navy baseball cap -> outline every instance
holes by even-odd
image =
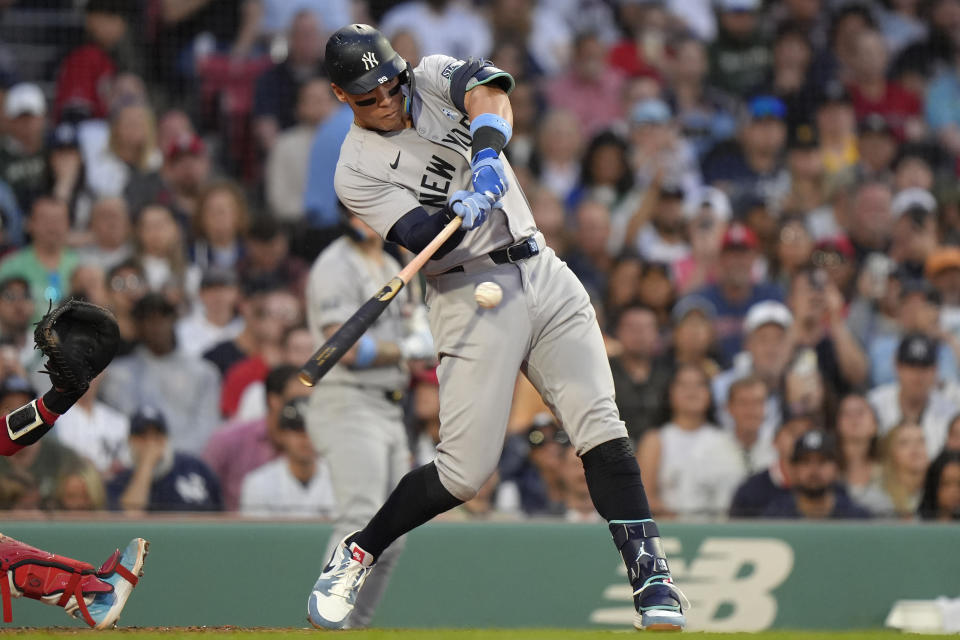
[[[144,405],[130,418],[130,435],[140,435],[151,429],[153,429],[165,434],[168,432],[166,420],[163,414],[158,408],[151,405]]]
[[[786,108],[783,102],[777,97],[770,95],[759,95],[749,100],[748,109],[751,119],[762,119],[771,118],[780,120],[784,120],[786,116]]]
[[[896,359],[898,364],[916,367],[935,367],[937,360],[938,341],[922,333],[915,332],[905,335],[898,347]]]
[[[714,320],[717,314],[715,305],[708,299],[700,295],[692,294],[680,299],[674,306],[671,312],[671,318],[674,324],[678,324],[692,313],[699,313],[709,321]]]
[[[831,460],[837,461],[839,456],[836,441],[833,435],[825,431],[818,429],[814,429],[799,437],[795,443],[791,458],[791,462],[797,462],[807,455],[813,453],[817,453]]]

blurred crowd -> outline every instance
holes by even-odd
[[[51,302],[74,295],[111,308],[120,323],[122,351],[50,435],[0,464],[0,507],[8,509],[227,511],[266,517],[328,517],[337,509],[327,468],[304,432],[305,395],[295,373],[316,347],[306,323],[304,288],[309,266],[345,224],[333,188],[333,170],[352,113],[332,95],[322,65],[326,36],[351,20],[378,25],[411,65],[431,54],[487,58],[515,77],[513,138],[505,149],[545,238],[588,288],[604,331],[621,414],[634,441],[651,505],[657,517],[960,518],[960,0],[0,0],[0,410],[8,413],[47,389],[30,331]],[[479,496],[456,511],[462,517],[558,516],[571,520],[598,520],[571,443],[528,382],[519,376],[501,465]],[[412,465],[432,460],[440,426],[436,374],[429,362],[413,362],[405,402]],[[55,52],[44,65],[27,58],[39,43]]]

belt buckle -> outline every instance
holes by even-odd
[[[539,250],[535,237],[529,237],[520,243],[508,247],[506,251],[508,262],[513,263],[523,260],[538,254]],[[513,252],[514,249],[519,250],[526,249],[528,253],[522,256],[514,257]]]

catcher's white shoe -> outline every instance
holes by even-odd
[[[95,629],[107,629],[115,626],[130,595],[143,573],[142,567],[149,548],[149,542],[142,538],[136,538],[131,540],[118,560],[111,559],[97,572],[97,576],[114,587],[111,592],[97,593],[92,602],[87,608]]]
[[[345,541],[355,534],[349,534],[336,547],[331,558],[315,583],[307,604],[309,622],[316,628],[331,629],[342,629],[355,604],[358,593],[371,569],[374,557],[352,542],[348,547]]]

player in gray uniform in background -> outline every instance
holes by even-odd
[[[594,506],[606,520],[628,570],[637,609],[635,627],[654,629],[683,629],[685,598],[673,584],[627,432],[614,403],[614,386],[597,320],[584,287],[547,246],[535,226],[531,210],[502,151],[512,135],[509,93],[514,79],[487,61],[427,55],[414,70],[397,55],[380,32],[366,25],[349,25],[335,32],[327,42],[325,64],[338,99],[351,107],[355,119],[341,149],[334,182],[341,202],[385,238],[419,253],[455,215],[462,218],[462,226],[425,266],[430,326],[438,352],[441,428],[436,460],[406,474],[374,517],[362,529],[342,538],[308,598],[308,616],[316,627],[341,628],[375,562],[397,538],[431,518],[472,498],[495,470],[502,449],[517,371],[522,369],[561,422],[581,458]],[[479,309],[472,298],[475,285],[485,281],[496,282],[503,290],[502,302],[494,308]]]
[[[411,378],[405,362],[414,359],[434,359],[434,346],[422,306],[409,289],[403,292],[404,299],[393,302],[358,342],[322,380],[310,396],[307,424],[310,439],[329,465],[336,501],[335,525],[328,555],[342,538],[366,524],[411,466],[410,447],[403,423],[402,398]],[[383,249],[383,240],[360,219],[350,216],[345,219],[346,232],[319,255],[311,269],[306,286],[308,325],[317,345],[321,344],[360,306],[402,267]],[[401,538],[377,559],[378,570],[358,599],[347,624],[353,629],[367,626],[386,587],[390,573],[403,547]]]

